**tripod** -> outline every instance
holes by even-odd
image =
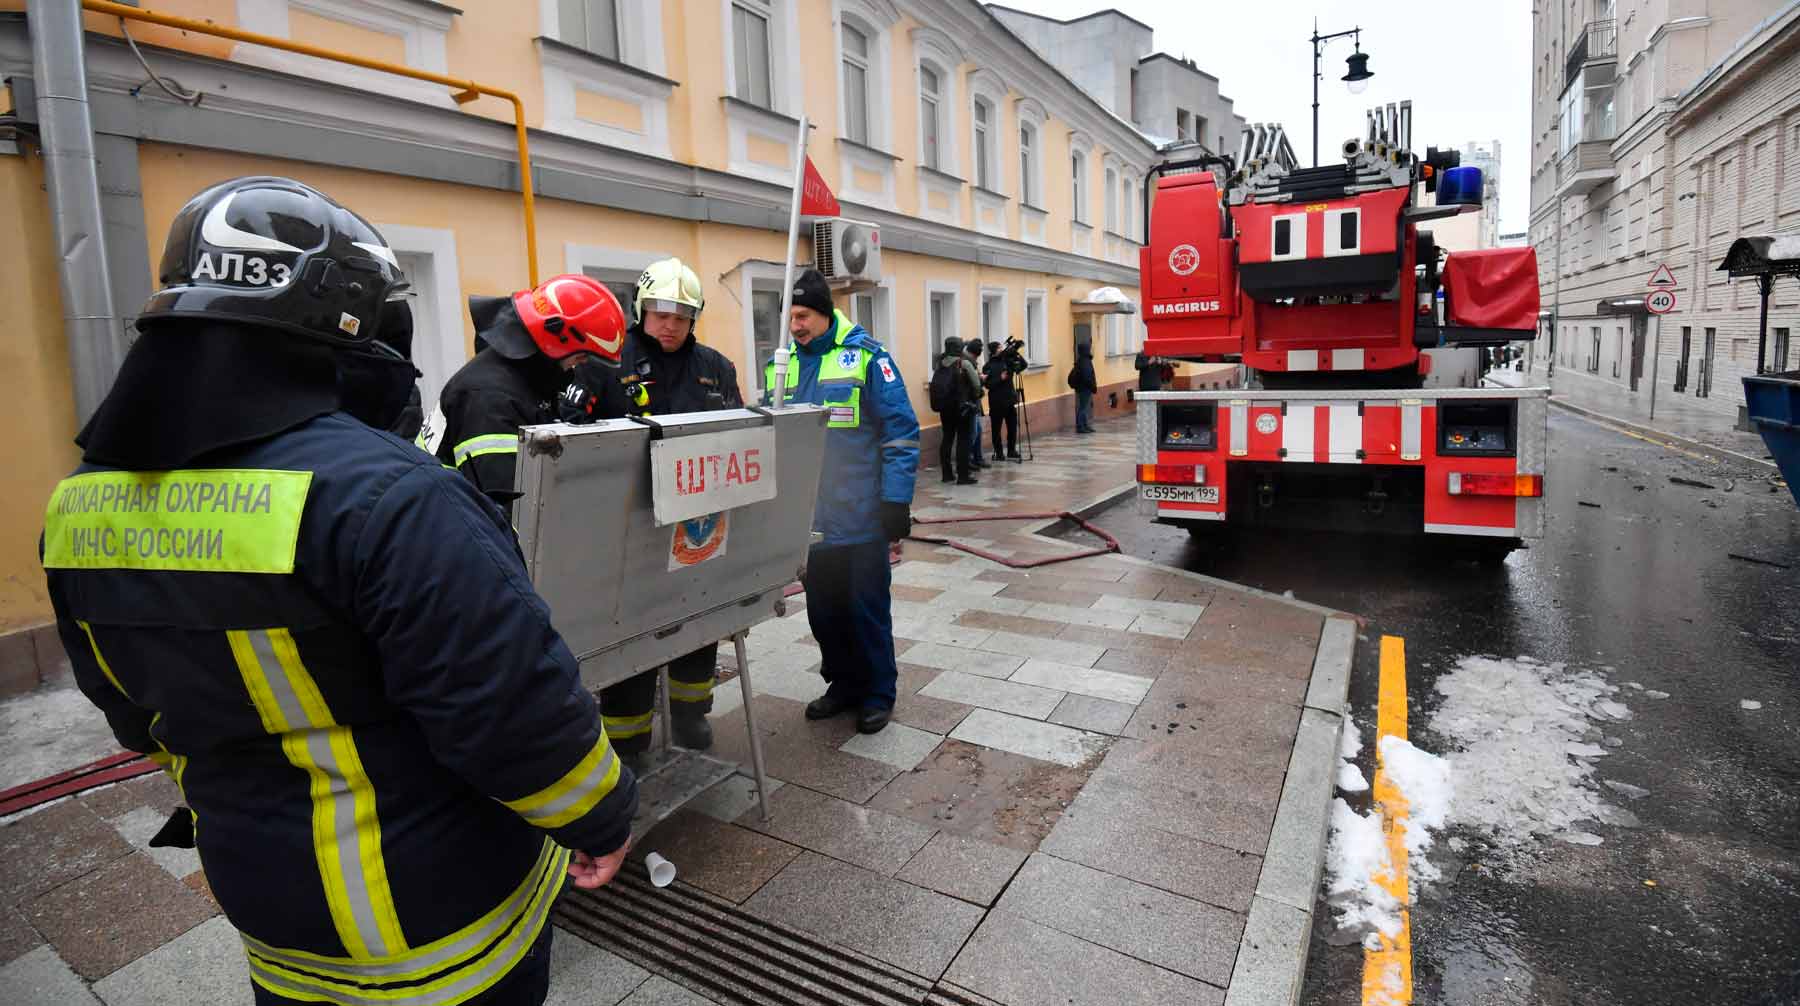
[[[1029,414],[1026,401],[1022,373],[1013,372],[1012,380],[1015,399],[1015,408],[1018,412],[1023,426],[1025,445],[1025,459],[1035,461],[1035,456],[1032,446],[1032,440],[1029,419]]]

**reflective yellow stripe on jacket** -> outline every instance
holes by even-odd
[[[474,458],[494,454],[516,454],[518,450],[518,436],[514,434],[487,434],[469,438],[455,445],[452,450],[453,464],[459,466]]]
[[[376,1006],[404,1003],[413,1006],[452,1006],[479,995],[509,973],[540,936],[550,909],[563,884],[570,853],[546,838],[536,864],[518,887],[500,905],[475,922],[425,946],[374,961],[352,961],[274,947],[244,935],[253,982],[274,993],[303,1001]]]
[[[357,751],[351,728],[337,725],[316,683],[304,665],[291,633],[284,628],[227,632],[229,645],[251,700],[267,732],[279,737],[289,762],[307,773],[310,781],[314,851],[335,929],[351,960],[376,960],[403,953],[409,948],[400,927],[386,872],[374,791]]]
[[[602,730],[593,746],[584,758],[554,783],[530,795],[503,803],[531,823],[542,828],[556,828],[580,818],[611,793],[619,780],[621,765]]]

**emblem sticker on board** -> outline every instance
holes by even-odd
[[[1257,415],[1255,422],[1255,427],[1258,433],[1265,435],[1274,434],[1278,426],[1278,418],[1274,412],[1264,412]]]
[[[1199,264],[1200,256],[1196,247],[1190,244],[1181,244],[1172,249],[1169,255],[1168,264],[1171,271],[1178,275],[1185,276],[1194,272]]]
[[[673,571],[701,564],[726,553],[728,541],[728,513],[721,512],[676,522],[672,527],[672,538],[667,569]]]

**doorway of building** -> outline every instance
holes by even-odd
[[[1629,375],[1629,387],[1632,392],[1638,391],[1640,382],[1643,375],[1648,322],[1647,316],[1633,314],[1630,319],[1631,357]]]

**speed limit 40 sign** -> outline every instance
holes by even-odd
[[[1667,289],[1659,289],[1651,291],[1647,296],[1645,304],[1647,312],[1660,315],[1668,313],[1675,308],[1677,301],[1674,291]]]

